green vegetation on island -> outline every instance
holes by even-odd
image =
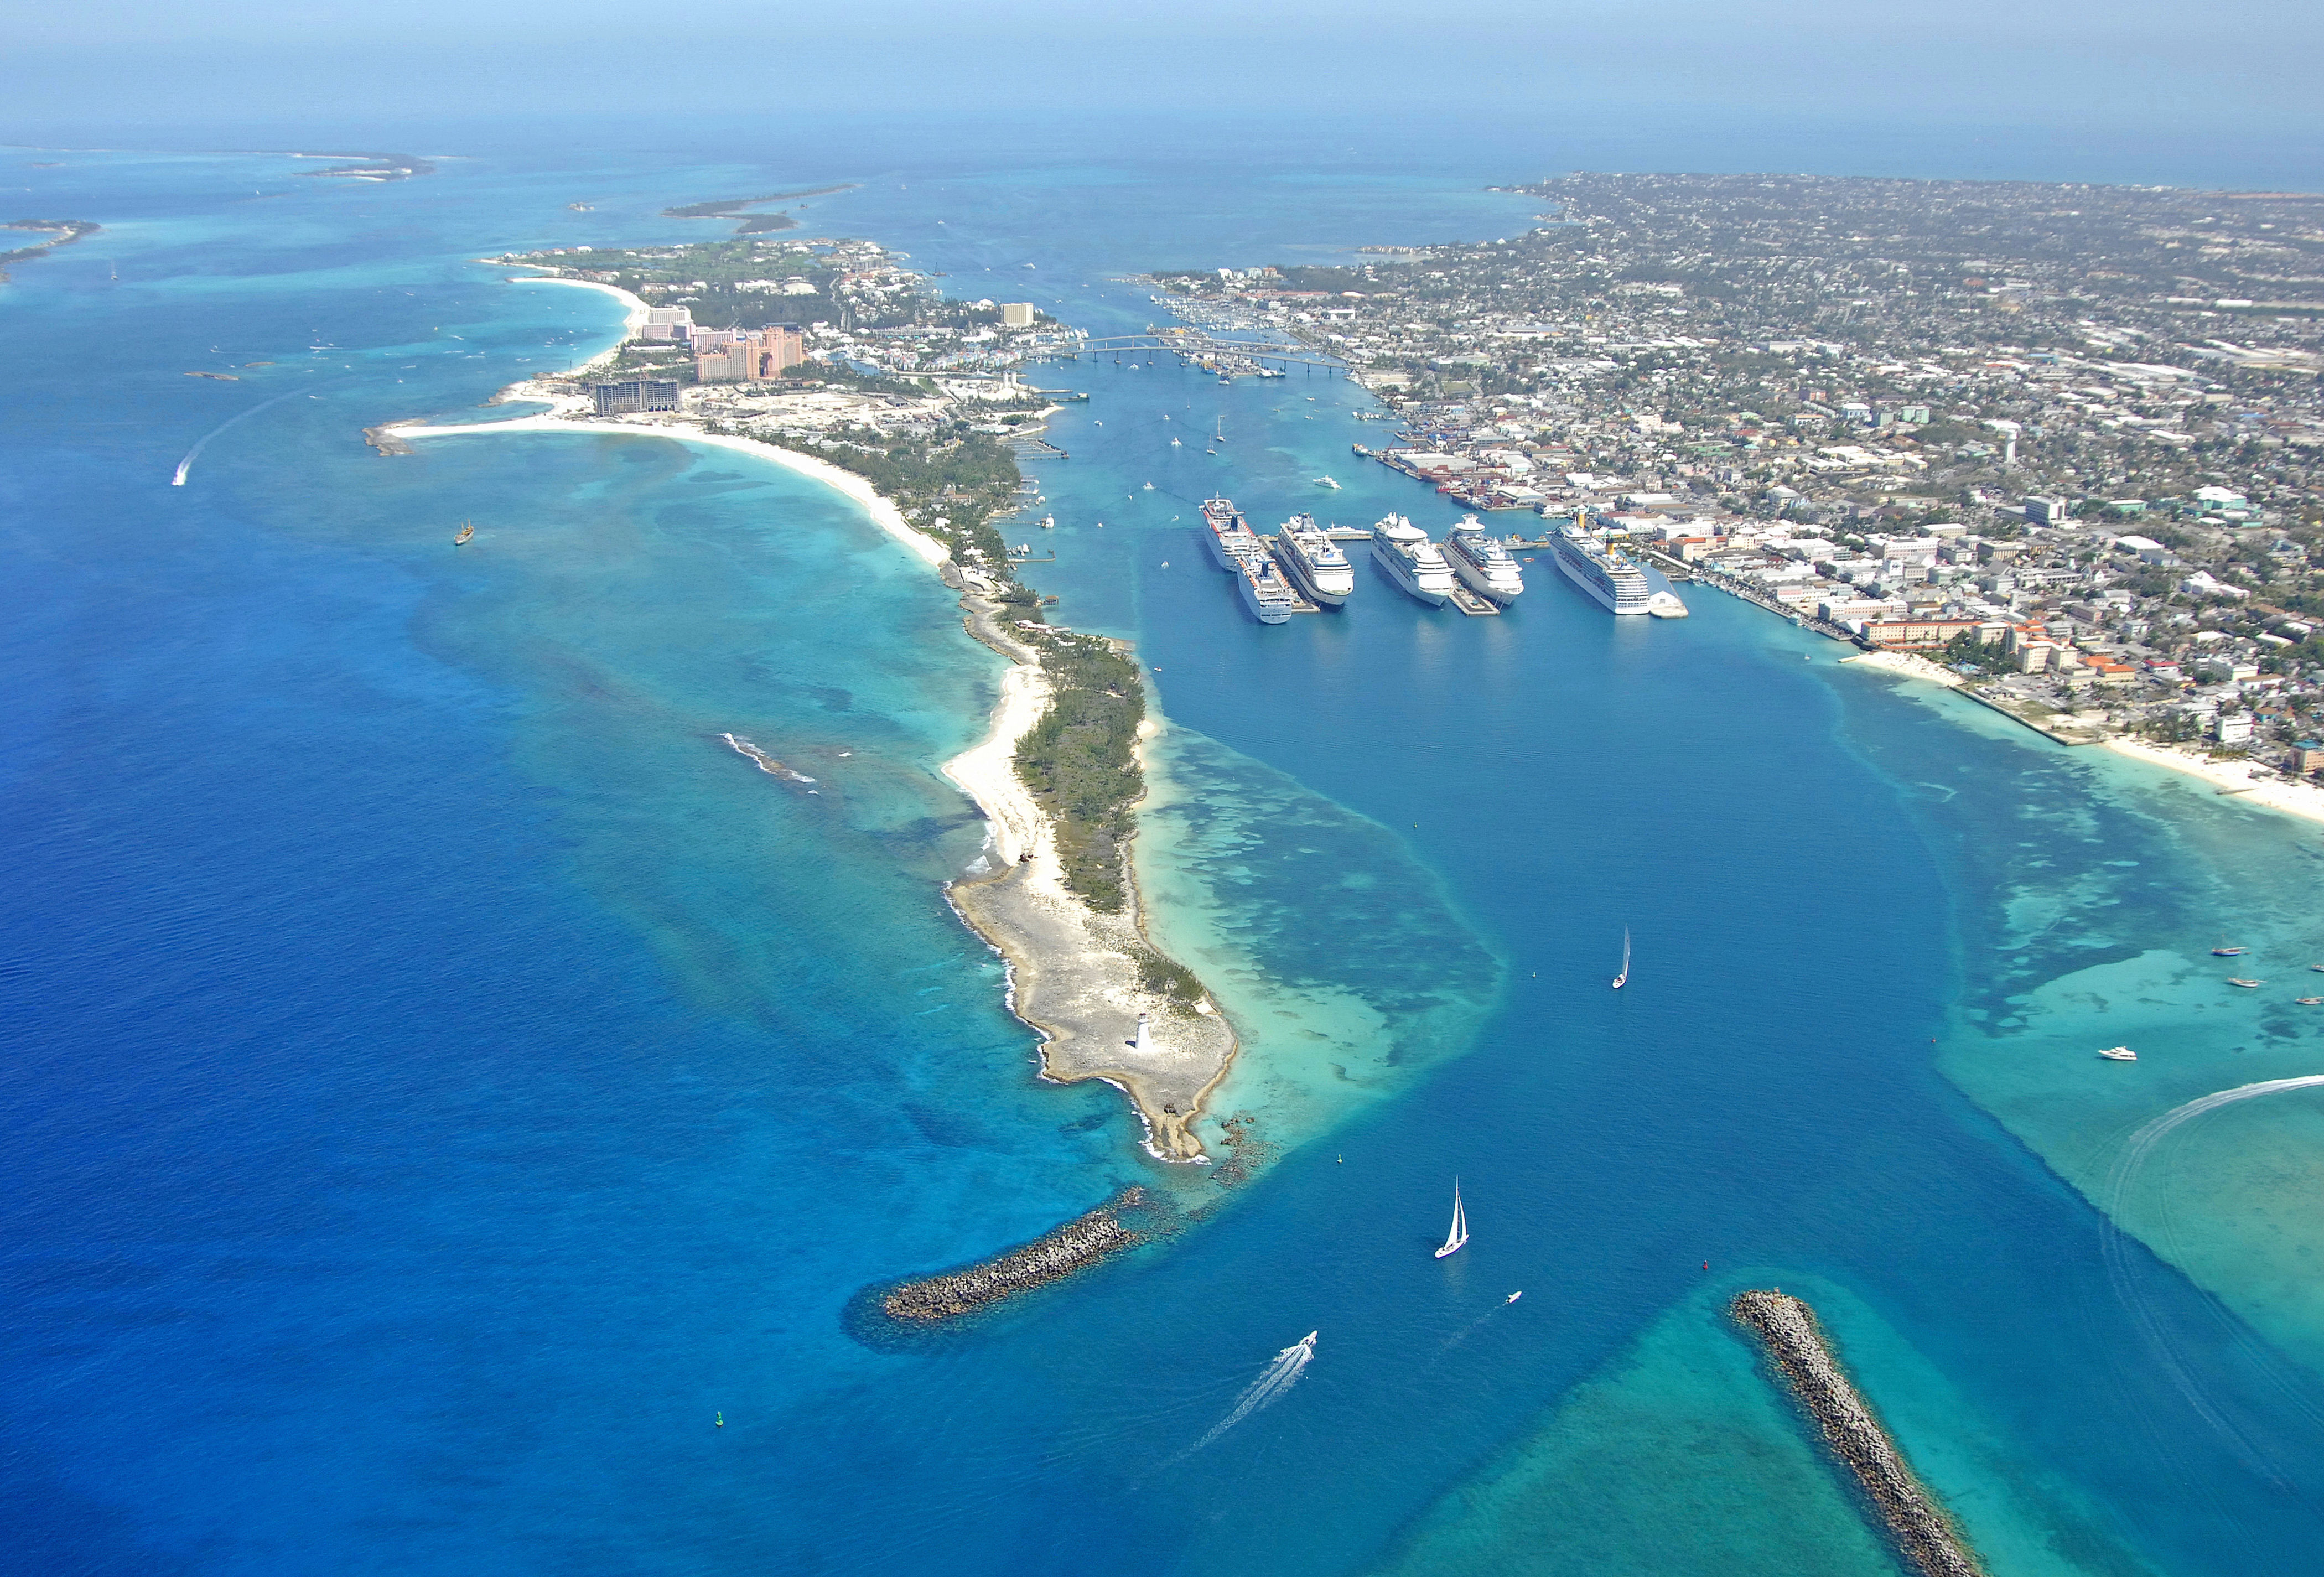
[[[1020,740],[1016,754],[1017,772],[1054,822],[1066,886],[1102,913],[1120,913],[1125,903],[1124,855],[1134,827],[1130,811],[1145,789],[1134,750],[1146,709],[1138,666],[1119,644],[1103,637],[1057,632],[1036,641],[1055,696],[1050,709]]]
[[[844,183],[820,188],[737,198],[712,199],[663,209],[660,217],[673,218],[717,218],[744,217],[747,209],[770,203],[803,199],[852,190],[856,183]],[[798,222],[786,216],[750,216],[735,234],[746,235],[794,227]]]

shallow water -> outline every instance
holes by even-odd
[[[1810,1286],[1923,1471],[2012,1569],[2304,1572],[2321,1454],[2294,1242],[2227,1201],[2305,1186],[2249,1162],[2302,1141],[2303,1096],[2206,1117],[2149,1167],[2114,1240],[2088,1192],[2119,1138],[2190,1095],[2306,1065],[2309,1023],[2178,969],[2232,922],[2271,965],[2309,945],[2316,835],[2038,744],[1996,718],[1832,663],[1837,649],[1710,593],[1684,624],[1618,625],[1546,572],[1501,619],[1421,611],[1366,570],[1345,613],[1257,627],[1191,536],[1194,503],[1223,487],[1267,526],[1291,511],[1449,524],[1440,499],[1348,454],[1358,396],[1325,380],[1225,387],[1169,366],[1056,369],[1092,395],[1052,429],[1074,458],[1046,469],[1061,618],[1135,639],[1167,720],[1142,870],[1167,940],[1212,976],[1253,1048],[1219,1108],[1255,1112],[1279,1158],[1244,1187],[1174,1175],[1207,1215],[1185,1233],[965,1330],[902,1344],[850,1333],[859,1288],[1018,1242],[1155,1170],[1114,1092],[1040,1084],[991,958],[940,901],[982,829],[936,766],[981,733],[997,674],[938,585],[841,500],[748,456],[638,438],[465,438],[382,460],[355,437],[383,419],[465,415],[509,379],[602,345],[615,312],[586,291],[512,290],[467,259],[506,246],[669,237],[668,203],[866,172],[833,152],[779,165],[485,159],[388,189],[293,181],[268,160],[76,156],[41,200],[109,229],[0,294],[21,377],[0,393],[8,807],[5,1372],[16,1422],[5,1491],[25,1569],[451,1572],[567,1570],[1352,1571],[1431,1559],[1425,1531],[1466,1494],[1503,1508],[1456,1541],[1463,1563],[1529,1559],[1542,1525],[1508,1485],[1567,1504],[1664,1409],[1732,1424],[1803,1510],[1797,1557],[1847,1570],[1865,1536],[1703,1321],[1727,1276]],[[962,293],[1028,296],[1099,333],[1154,314],[1121,272],[1504,231],[1530,209],[1463,172],[1170,165],[1093,150],[1078,168],[918,164],[815,206],[813,222],[901,244]],[[1701,1517],[1696,1485],[1637,1477],[1600,1537],[1559,1557],[1649,1571],[1671,1545],[1746,1559]],[[1274,1353],[1319,1329],[1298,1387],[1182,1462]],[[2121,1070],[2087,1057],[2134,1015],[2159,1052]],[[1430,1259],[1457,1173],[1476,1237],[1449,1261]],[[762,773],[724,734],[742,734],[816,783]],[[1625,925],[1637,940],[1631,988],[1608,991]],[[84,376],[96,342],[129,346],[117,376]]]

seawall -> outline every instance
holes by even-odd
[[[1851,1473],[1907,1568],[1926,1577],[1985,1577],[1981,1566],[1853,1387],[1806,1303],[1779,1291],[1749,1290],[1738,1295],[1728,1306],[1731,1317],[1753,1333],[1803,1412],[1815,1423],[1831,1452]]]

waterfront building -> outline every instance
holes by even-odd
[[[999,304],[1003,327],[1014,328],[1028,328],[1034,326],[1036,310],[1032,303],[1010,302]]]
[[[595,415],[606,416],[649,411],[677,410],[679,405],[679,385],[675,379],[632,379],[592,385],[592,392]]]
[[[690,338],[694,328],[689,307],[650,307],[639,334],[641,338],[658,341],[682,341]]]
[[[785,369],[806,360],[803,332],[795,325],[774,325],[760,330],[696,330],[694,338],[696,380],[702,383],[761,381],[780,376]]]

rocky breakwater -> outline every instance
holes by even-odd
[[[1731,1317],[1754,1333],[1804,1413],[1815,1423],[1831,1452],[1852,1475],[1908,1567],[1924,1577],[1984,1577],[1983,1571],[1950,1521],[1920,1482],[1853,1386],[1830,1346],[1809,1305],[1778,1291],[1749,1290],[1738,1295],[1728,1306]]]
[[[1057,1227],[1036,1240],[969,1268],[895,1286],[879,1298],[881,1309],[893,1320],[925,1325],[963,1317],[999,1302],[1064,1278],[1148,1240],[1148,1233],[1127,1223],[1122,1215],[1145,1204],[1144,1190],[1132,1186],[1102,1206]]]

